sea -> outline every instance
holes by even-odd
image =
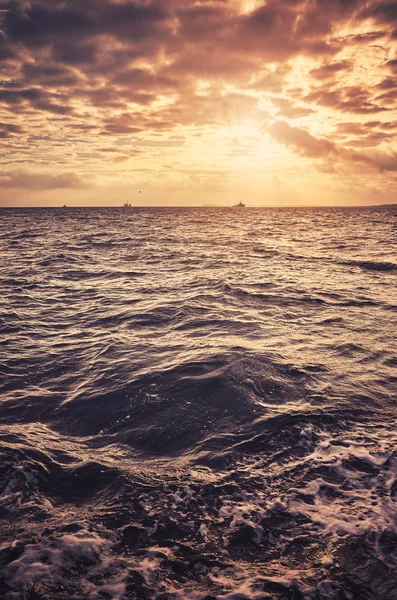
[[[397,600],[397,360],[396,345],[397,205],[361,208],[175,208],[38,208],[0,209],[0,599],[11,600]]]

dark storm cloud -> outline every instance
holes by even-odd
[[[397,73],[397,59],[394,59],[387,61],[386,66],[390,68]]]
[[[74,70],[60,63],[46,63],[42,64],[26,63],[21,66],[21,79],[28,81],[38,81],[43,85],[58,87],[72,87],[78,85],[81,80],[81,76],[77,70]]]
[[[34,0],[30,1],[12,0],[0,5],[3,35],[0,39],[3,54],[8,57],[10,72],[17,70],[23,89],[2,96],[2,100],[24,109],[22,99],[38,110],[52,111],[57,114],[73,114],[71,103],[74,98],[89,102],[92,106],[122,109],[127,103],[150,104],[158,94],[171,91],[194,96],[190,83],[197,77],[238,82],[245,79],[245,85],[260,90],[282,91],[284,74],[281,68],[265,73],[252,84],[252,74],[264,70],[267,60],[280,65],[300,54],[327,58],[323,65],[311,72],[318,79],[328,79],[352,66],[349,60],[333,61],[331,57],[347,44],[361,42],[356,35],[353,40],[327,38],[338,24],[350,19],[367,18],[370,13],[363,11],[360,0],[314,0],[309,3],[304,1],[270,0],[247,15],[237,11],[237,3],[217,1],[201,2],[174,0],[133,1],[129,0]],[[154,73],[145,68],[133,66],[135,60],[153,60],[163,54],[170,59]],[[392,4],[388,6],[373,2],[372,16],[378,19],[393,12]],[[64,96],[60,98],[34,98],[40,86],[48,94],[62,88]],[[366,105],[363,112],[377,111],[376,106]],[[373,37],[384,35],[382,31],[362,34]],[[322,100],[313,96],[314,104]],[[349,106],[338,103],[343,110]]]
[[[362,12],[362,17],[370,17],[374,18],[377,22],[389,24],[393,22],[397,22],[397,2],[381,2],[369,2]]]
[[[5,52],[11,55],[24,47],[35,53],[46,47],[54,61],[75,66],[99,67],[116,50],[112,39],[126,46],[120,50],[125,52],[125,64],[137,55],[150,56],[164,48],[177,56],[182,49],[185,58],[191,49],[212,59],[205,65],[211,73],[212,62],[227,53],[230,59],[240,57],[249,67],[253,59],[258,57],[277,60],[285,59],[301,52],[317,54],[327,54],[338,49],[340,44],[336,43],[334,49],[323,38],[342,17],[352,16],[358,2],[311,2],[308,9],[303,2],[282,2],[271,0],[247,16],[238,14],[233,8],[234,3],[215,2],[197,5],[193,2],[172,1],[166,2],[113,2],[109,0],[87,0],[83,2],[75,0],[58,1],[34,0],[29,4],[14,0],[4,6],[3,29],[6,35]],[[221,67],[226,68],[227,61],[225,56]],[[201,63],[197,55],[196,66]],[[117,63],[123,60],[119,54]],[[186,58],[187,69],[191,66]]]
[[[338,40],[327,40],[326,36],[338,22],[338,12],[329,2],[319,9],[317,5],[322,3],[318,1],[313,3],[299,2],[282,2],[274,0],[270,0],[248,15],[234,18],[233,34],[228,38],[229,42],[225,44],[226,49],[230,45],[253,57],[271,62],[278,62],[287,60],[299,54],[304,54],[314,56],[325,56],[334,54],[342,47]],[[350,10],[350,15],[353,11],[353,6]]]
[[[7,138],[23,133],[23,128],[18,125],[9,123],[0,123],[0,138],[4,139]]]
[[[64,2],[37,0],[25,4],[16,0],[12,0],[4,9],[7,13],[4,19],[6,35],[13,40],[21,42],[27,46],[37,47],[46,46],[52,43],[66,40],[71,42],[70,48],[74,42],[83,38],[104,34],[112,35],[120,39],[124,38],[138,40],[157,34],[165,22],[168,14],[160,5],[154,3],[147,5],[137,2],[125,2],[119,3],[108,0],[84,0],[68,0]]]
[[[66,115],[73,114],[73,109],[66,104],[66,98],[59,94],[49,93],[41,88],[28,88],[19,90],[13,89],[0,89],[0,104],[3,103],[23,112],[25,107],[29,106],[39,111],[45,111],[61,115]]]
[[[34,0],[30,3],[13,0],[2,7],[0,19],[3,34],[0,38],[0,54],[8,59],[7,64],[10,77],[16,71],[25,78],[25,86],[32,85],[70,86],[71,92],[79,77],[85,76],[89,85],[93,85],[98,77],[110,78],[115,72],[127,67],[134,58],[154,56],[159,51],[170,32],[169,12],[158,3],[144,4],[140,2],[112,2],[108,0],[87,0],[83,2],[75,0],[58,1]]]
[[[13,58],[15,55],[15,53],[8,41],[3,31],[0,30],[0,60],[4,61],[4,60]],[[1,15],[0,17],[0,27],[1,25]]]

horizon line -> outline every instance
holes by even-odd
[[[286,204],[265,204],[245,205],[245,208],[373,208],[385,206],[397,206],[397,203],[391,202],[392,203],[372,204]],[[105,205],[48,205],[27,206],[21,205],[16,206],[10,205],[0,205],[0,209],[63,209],[65,208],[70,209],[83,208],[88,209],[111,208],[117,208],[124,209],[123,205],[110,205]],[[180,205],[157,205],[131,205],[130,208],[218,208],[239,208],[233,205],[215,204]]]

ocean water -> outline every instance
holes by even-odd
[[[397,207],[371,208],[247,208],[27,209],[0,210],[0,398],[0,597],[9,600],[397,600],[397,468],[396,341]]]

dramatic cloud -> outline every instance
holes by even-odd
[[[364,163],[382,172],[386,171],[397,172],[397,152],[389,152],[375,151],[364,153],[353,150],[348,146],[367,146],[371,147],[376,146],[383,141],[391,138],[392,136],[380,133],[376,134],[368,135],[360,143],[352,144],[350,140],[346,140],[345,145],[338,145],[324,137],[315,137],[305,130],[297,127],[292,127],[284,121],[276,121],[265,128],[276,141],[292,149],[302,156],[320,159],[328,159],[330,172],[334,172],[334,168],[329,165],[341,161],[346,164],[350,163]],[[354,124],[347,129],[356,131],[357,134],[361,131],[360,126]],[[324,165],[322,167],[324,171]]]
[[[344,60],[340,61],[328,63],[323,64],[321,67],[314,69],[309,73],[317,79],[328,79],[333,77],[335,73],[351,70],[353,65],[352,61]]]
[[[0,2],[0,164],[4,170],[0,185],[6,191],[2,202],[8,202],[8,190],[22,190],[27,199],[33,189],[37,203],[40,189],[89,190],[99,202],[117,202],[126,189],[146,188],[142,202],[159,202],[160,190],[191,189],[184,202],[207,203],[206,194],[213,194],[212,201],[230,204],[239,186],[248,186],[254,204],[266,200],[276,204],[280,189],[273,181],[283,181],[283,195],[288,198],[287,188],[302,190],[299,203],[336,197],[330,190],[344,179],[347,189],[357,189],[356,181],[367,181],[392,198],[397,186],[395,171],[397,116],[397,3],[380,0],[266,0],[11,0]],[[351,196],[350,202],[359,202],[361,198]]]
[[[273,124],[269,125],[267,129],[272,136],[279,142],[293,148],[301,155],[315,158],[327,156],[337,152],[335,144],[324,137],[318,138],[315,137],[305,130],[297,127],[292,127],[284,121],[278,121]]]
[[[20,126],[16,124],[8,123],[0,123],[0,138],[7,138],[12,136],[16,134],[20,134],[23,132],[23,128]]]

